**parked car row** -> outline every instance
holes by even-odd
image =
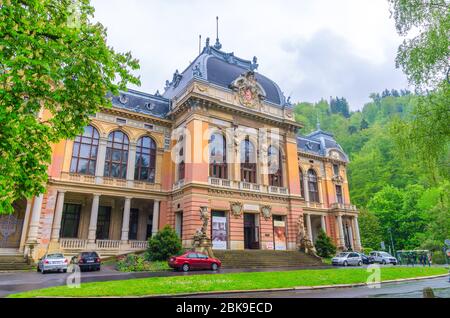
[[[43,256],[38,262],[37,268],[37,272],[42,272],[40,273],[45,274],[48,272],[61,272],[66,273],[68,268],[68,261],[62,253],[48,253]],[[99,256],[96,252],[81,252],[71,258],[70,264],[78,265],[81,271],[90,270],[94,270],[99,271],[101,268],[101,260]]]
[[[398,262],[396,258],[392,256],[388,253],[384,252],[373,251],[368,256],[364,254],[357,252],[342,252],[333,258],[332,259],[332,265],[337,266],[361,266],[364,264],[368,264],[379,263],[384,265],[387,264],[391,264],[396,265]]]

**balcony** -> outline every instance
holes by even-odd
[[[108,187],[125,188],[159,191],[161,190],[161,185],[158,183],[152,183],[144,181],[132,180],[127,180],[123,179],[100,176],[78,174],[67,172],[62,172],[60,180],[85,184],[96,185],[107,185]]]
[[[356,212],[357,211],[357,207],[355,205],[339,203],[333,203],[330,205],[331,209],[336,210],[354,211]]]
[[[61,238],[59,242],[61,250],[65,253],[76,253],[81,251],[92,250],[98,251],[101,254],[118,254],[126,252],[139,251],[147,249],[148,245],[148,241],[137,241],[131,240],[127,242],[123,242],[119,240],[96,240],[94,246],[89,246],[87,239],[69,238]]]
[[[287,188],[281,187],[272,186],[268,186],[246,182],[224,179],[209,177],[208,182],[210,186],[231,189],[249,191],[259,193],[263,193],[282,195],[289,195],[289,192]]]

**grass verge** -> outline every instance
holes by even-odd
[[[365,283],[371,274],[366,269],[360,268],[339,269],[308,270],[273,272],[234,273],[206,275],[174,276],[170,277],[159,277],[118,281],[88,283],[82,284],[80,288],[70,288],[66,286],[54,287],[15,294],[8,296],[14,298],[39,297],[82,297],[135,296],[171,294],[219,291],[247,290],[296,287],[301,286],[313,286],[343,284]],[[381,281],[397,279],[438,275],[448,273],[448,269],[440,267],[425,268],[421,267],[410,268],[402,267],[381,267]]]

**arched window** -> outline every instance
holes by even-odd
[[[184,139],[183,135],[181,135],[178,140],[179,151],[178,152],[178,159],[177,161],[179,162],[178,167],[178,180],[184,180],[185,178],[185,170],[184,151]]]
[[[155,178],[156,148],[156,144],[154,140],[148,136],[144,136],[137,141],[136,150],[135,177],[134,175],[135,180],[141,180],[153,183],[155,182]]]
[[[226,143],[225,139],[223,135],[219,133],[214,133],[211,137],[209,143],[209,154],[210,172],[210,176],[216,178],[227,179],[227,172],[226,149]]]
[[[240,149],[240,161],[241,181],[252,183],[256,183],[256,173],[257,169],[256,160],[256,153],[254,145],[247,139],[241,142]]]
[[[316,172],[312,169],[308,170],[308,184],[309,196],[309,200],[312,202],[320,202],[319,199],[318,185],[318,181]]]
[[[99,143],[99,136],[98,132],[95,128],[91,126],[86,126],[83,134],[76,137],[74,141],[72,155],[70,170],[71,173],[77,173],[91,175],[95,175],[98,145]]]
[[[185,162],[183,161],[181,161],[178,166],[178,180],[184,180],[185,178]]]
[[[304,198],[305,194],[304,183],[303,184],[304,180],[304,177],[302,169],[300,167],[299,171],[300,187],[301,196]]]
[[[281,153],[276,147],[270,146],[268,150],[268,165],[269,181],[269,185],[273,186],[282,187],[283,183],[282,176],[282,162]]]
[[[129,144],[129,139],[123,132],[119,131],[115,131],[109,134],[107,145],[105,163],[104,176],[117,178],[126,179],[127,169],[128,154]]]

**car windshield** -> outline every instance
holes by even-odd
[[[345,257],[350,253],[342,253],[338,254],[337,258],[338,257]]]
[[[54,259],[63,258],[65,257],[61,254],[50,254],[45,258],[50,259]]]
[[[381,252],[380,255],[384,257],[392,257],[389,253],[383,252]]]

